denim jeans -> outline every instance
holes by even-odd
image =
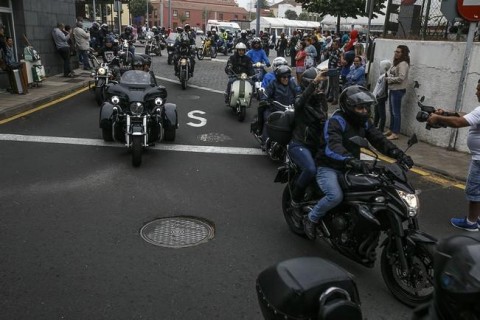
[[[83,66],[83,67],[85,70],[90,69],[90,66],[88,54],[88,50],[80,50],[80,52],[79,52]]]
[[[317,223],[327,212],[335,207],[342,202],[343,198],[343,192],[340,186],[338,179],[338,175],[343,174],[339,171],[328,167],[318,167],[317,172],[316,179],[319,186],[325,195],[313,208],[310,212],[308,216],[311,221]]]
[[[300,167],[302,171],[295,182],[295,184],[298,188],[305,189],[308,185],[316,173],[316,167],[314,159],[311,151],[302,144],[298,142],[292,140],[288,146],[288,152],[293,162]]]
[[[480,160],[473,160],[472,158],[470,165],[467,180],[465,191],[467,200],[471,202],[480,202]]]
[[[400,90],[389,90],[389,94],[390,114],[391,114],[390,119],[390,130],[395,134],[399,134],[401,126],[401,107],[402,99],[406,92],[405,88]]]

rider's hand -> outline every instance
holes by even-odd
[[[404,153],[403,153],[398,157],[400,158],[397,158],[400,164],[405,165],[409,168],[412,168],[414,166],[414,162],[413,162],[412,158]]]
[[[346,164],[356,171],[357,171],[361,172],[365,174],[369,173],[368,165],[363,161],[355,158],[351,158],[347,160]]]

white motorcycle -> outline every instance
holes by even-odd
[[[266,64],[259,62],[258,62],[254,64],[253,63],[253,67],[255,72],[255,80],[256,78],[254,85],[254,94],[257,100],[259,101],[261,100],[262,92],[261,93],[262,81],[264,76],[266,72],[265,69]]]
[[[237,115],[238,121],[244,121],[246,114],[246,108],[250,108],[253,92],[253,87],[251,83],[251,79],[255,76],[248,76],[245,72],[240,74],[235,74],[231,75],[237,79],[232,83],[229,94],[228,104]]]

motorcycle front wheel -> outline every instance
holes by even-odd
[[[284,189],[282,196],[282,209],[284,217],[289,228],[292,232],[299,236],[306,237],[304,230],[303,221],[295,216],[293,207],[291,205],[291,194],[289,189],[289,185],[287,184]]]
[[[95,99],[98,105],[101,106],[105,99],[104,98],[104,90],[103,86],[99,87],[95,87]]]
[[[135,135],[137,136],[132,136],[132,164],[135,168],[136,167],[140,166],[142,161],[142,146],[143,136],[139,135]]]
[[[211,47],[210,51],[211,49],[210,55],[212,59],[216,58],[217,57],[217,53],[215,48],[213,47]]]
[[[199,60],[203,60],[204,58],[204,50],[203,48],[198,50],[197,51],[197,57]]]
[[[167,63],[169,65],[171,65],[173,60],[173,58],[171,54],[168,54]]]
[[[395,244],[391,241],[383,249],[381,257],[381,272],[386,285],[396,299],[408,306],[413,307],[426,303],[431,300],[434,292],[433,279],[434,266],[433,265],[433,257],[435,246],[432,244],[407,242],[404,246],[405,253],[409,270],[409,274],[404,275],[402,269],[399,256]]]
[[[112,129],[111,127],[109,128],[102,128],[102,137],[104,141],[109,142],[114,141],[113,136]]]
[[[145,54],[148,55],[150,54],[150,50],[149,46],[146,46],[145,49]]]

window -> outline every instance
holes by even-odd
[[[190,18],[190,12],[189,11],[185,11],[185,16],[186,18]]]
[[[173,17],[178,17],[178,10],[173,10]]]
[[[234,15],[234,17],[237,21],[238,19],[238,15]]]
[[[223,19],[223,13],[219,13],[219,20],[223,21],[224,17]]]

